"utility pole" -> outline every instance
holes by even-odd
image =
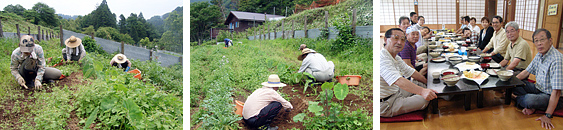
[[[285,13],[285,17],[287,17],[287,7],[286,5]]]
[[[273,15],[275,15],[275,8],[274,6]]]

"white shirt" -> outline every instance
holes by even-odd
[[[385,98],[394,94],[398,92],[400,88],[396,85],[394,84],[398,79],[402,77],[407,78],[411,76],[416,70],[405,63],[400,56],[397,55],[393,58],[389,52],[384,48],[383,48],[380,53],[380,99]]]
[[[313,53],[310,53],[304,58],[301,66],[298,72],[299,73],[303,72],[306,70],[304,69],[310,68],[312,72],[324,71],[330,69],[329,64],[325,57],[319,53],[315,53],[317,52]]]
[[[477,35],[480,31],[480,27],[478,26],[476,26],[472,28],[472,33],[477,33]]]

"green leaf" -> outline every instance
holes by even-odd
[[[298,114],[293,117],[293,121],[296,122],[303,122],[303,120],[306,115],[305,113],[300,113]]]
[[[139,106],[131,99],[126,99],[123,103],[123,107],[125,108],[127,112],[127,116],[131,122],[131,124],[135,124],[140,123],[140,122],[143,118],[143,115],[139,108]]]
[[[337,99],[342,100],[347,96],[349,92],[349,88],[347,84],[342,84],[338,83],[335,87],[334,85],[334,92],[335,96]]]
[[[116,101],[118,100],[114,98],[109,97],[111,98],[106,98],[102,99],[101,104],[102,110],[104,110],[105,111],[110,109],[114,107],[112,106],[114,106]]]
[[[332,82],[327,82],[323,83],[321,87],[323,90],[332,89],[334,85],[333,84]]]
[[[305,93],[307,89],[309,86],[309,84],[313,82],[313,80],[307,79],[304,87],[303,93]]]
[[[313,113],[315,113],[316,116],[317,114],[317,116],[322,114],[323,107],[318,105],[320,103],[318,102],[309,101],[309,105],[308,110]]]
[[[88,129],[88,128],[91,124],[96,119],[98,112],[99,107],[97,107],[93,110],[95,111],[91,113],[87,119],[87,120],[84,127],[82,128],[84,129]]]

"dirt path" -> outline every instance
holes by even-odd
[[[303,94],[303,86],[299,85],[293,85],[284,87],[279,91],[291,97],[290,101],[294,108],[291,112],[280,111],[277,117],[276,116],[271,124],[273,126],[278,126],[280,130],[290,129],[295,128],[301,129],[305,129],[302,122],[294,122],[293,117],[298,114],[306,112],[308,108],[308,101],[318,101],[315,96],[305,96],[309,93],[314,93],[311,91],[307,91],[307,93]],[[372,96],[366,97],[365,96],[366,100],[362,99],[363,98],[353,94],[348,94],[344,100],[344,104],[349,107],[349,111],[353,111],[357,109],[363,108],[363,109],[368,111],[368,115],[372,116],[373,112],[372,108],[373,108]],[[243,120],[237,121],[240,127],[244,130],[254,130],[246,126]],[[246,100],[246,97],[235,97],[235,100],[244,101]],[[320,85],[317,88],[317,92],[322,92]],[[314,116],[310,113],[306,118]],[[333,102],[338,101],[336,98],[333,98]],[[307,89],[311,90],[311,88]]]
[[[24,122],[29,122],[33,127],[35,124],[33,120],[35,115],[31,114],[31,107],[35,102],[34,93],[41,92],[49,93],[53,92],[51,87],[58,87],[63,88],[65,85],[76,92],[77,88],[72,86],[80,84],[84,84],[88,83],[82,80],[83,76],[82,72],[75,72],[67,76],[64,80],[57,81],[53,84],[49,84],[44,86],[44,90],[40,91],[37,91],[33,89],[29,90],[19,87],[12,87],[10,95],[8,98],[3,100],[0,107],[0,122],[13,125],[6,127],[8,129],[21,129]],[[71,113],[71,118],[76,117],[73,119],[69,119],[67,129],[71,129],[76,130],[81,129],[78,127],[80,119],[75,114]],[[72,101],[70,103],[72,106]]]

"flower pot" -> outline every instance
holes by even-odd
[[[361,75],[347,75],[343,76],[338,76],[336,77],[339,83],[344,84],[350,85],[351,86],[355,86],[359,85],[360,79],[361,79]]]
[[[240,115],[238,116],[242,117],[242,112],[244,104],[245,103],[237,100],[235,100],[235,105],[236,103],[235,110],[235,114]]]

